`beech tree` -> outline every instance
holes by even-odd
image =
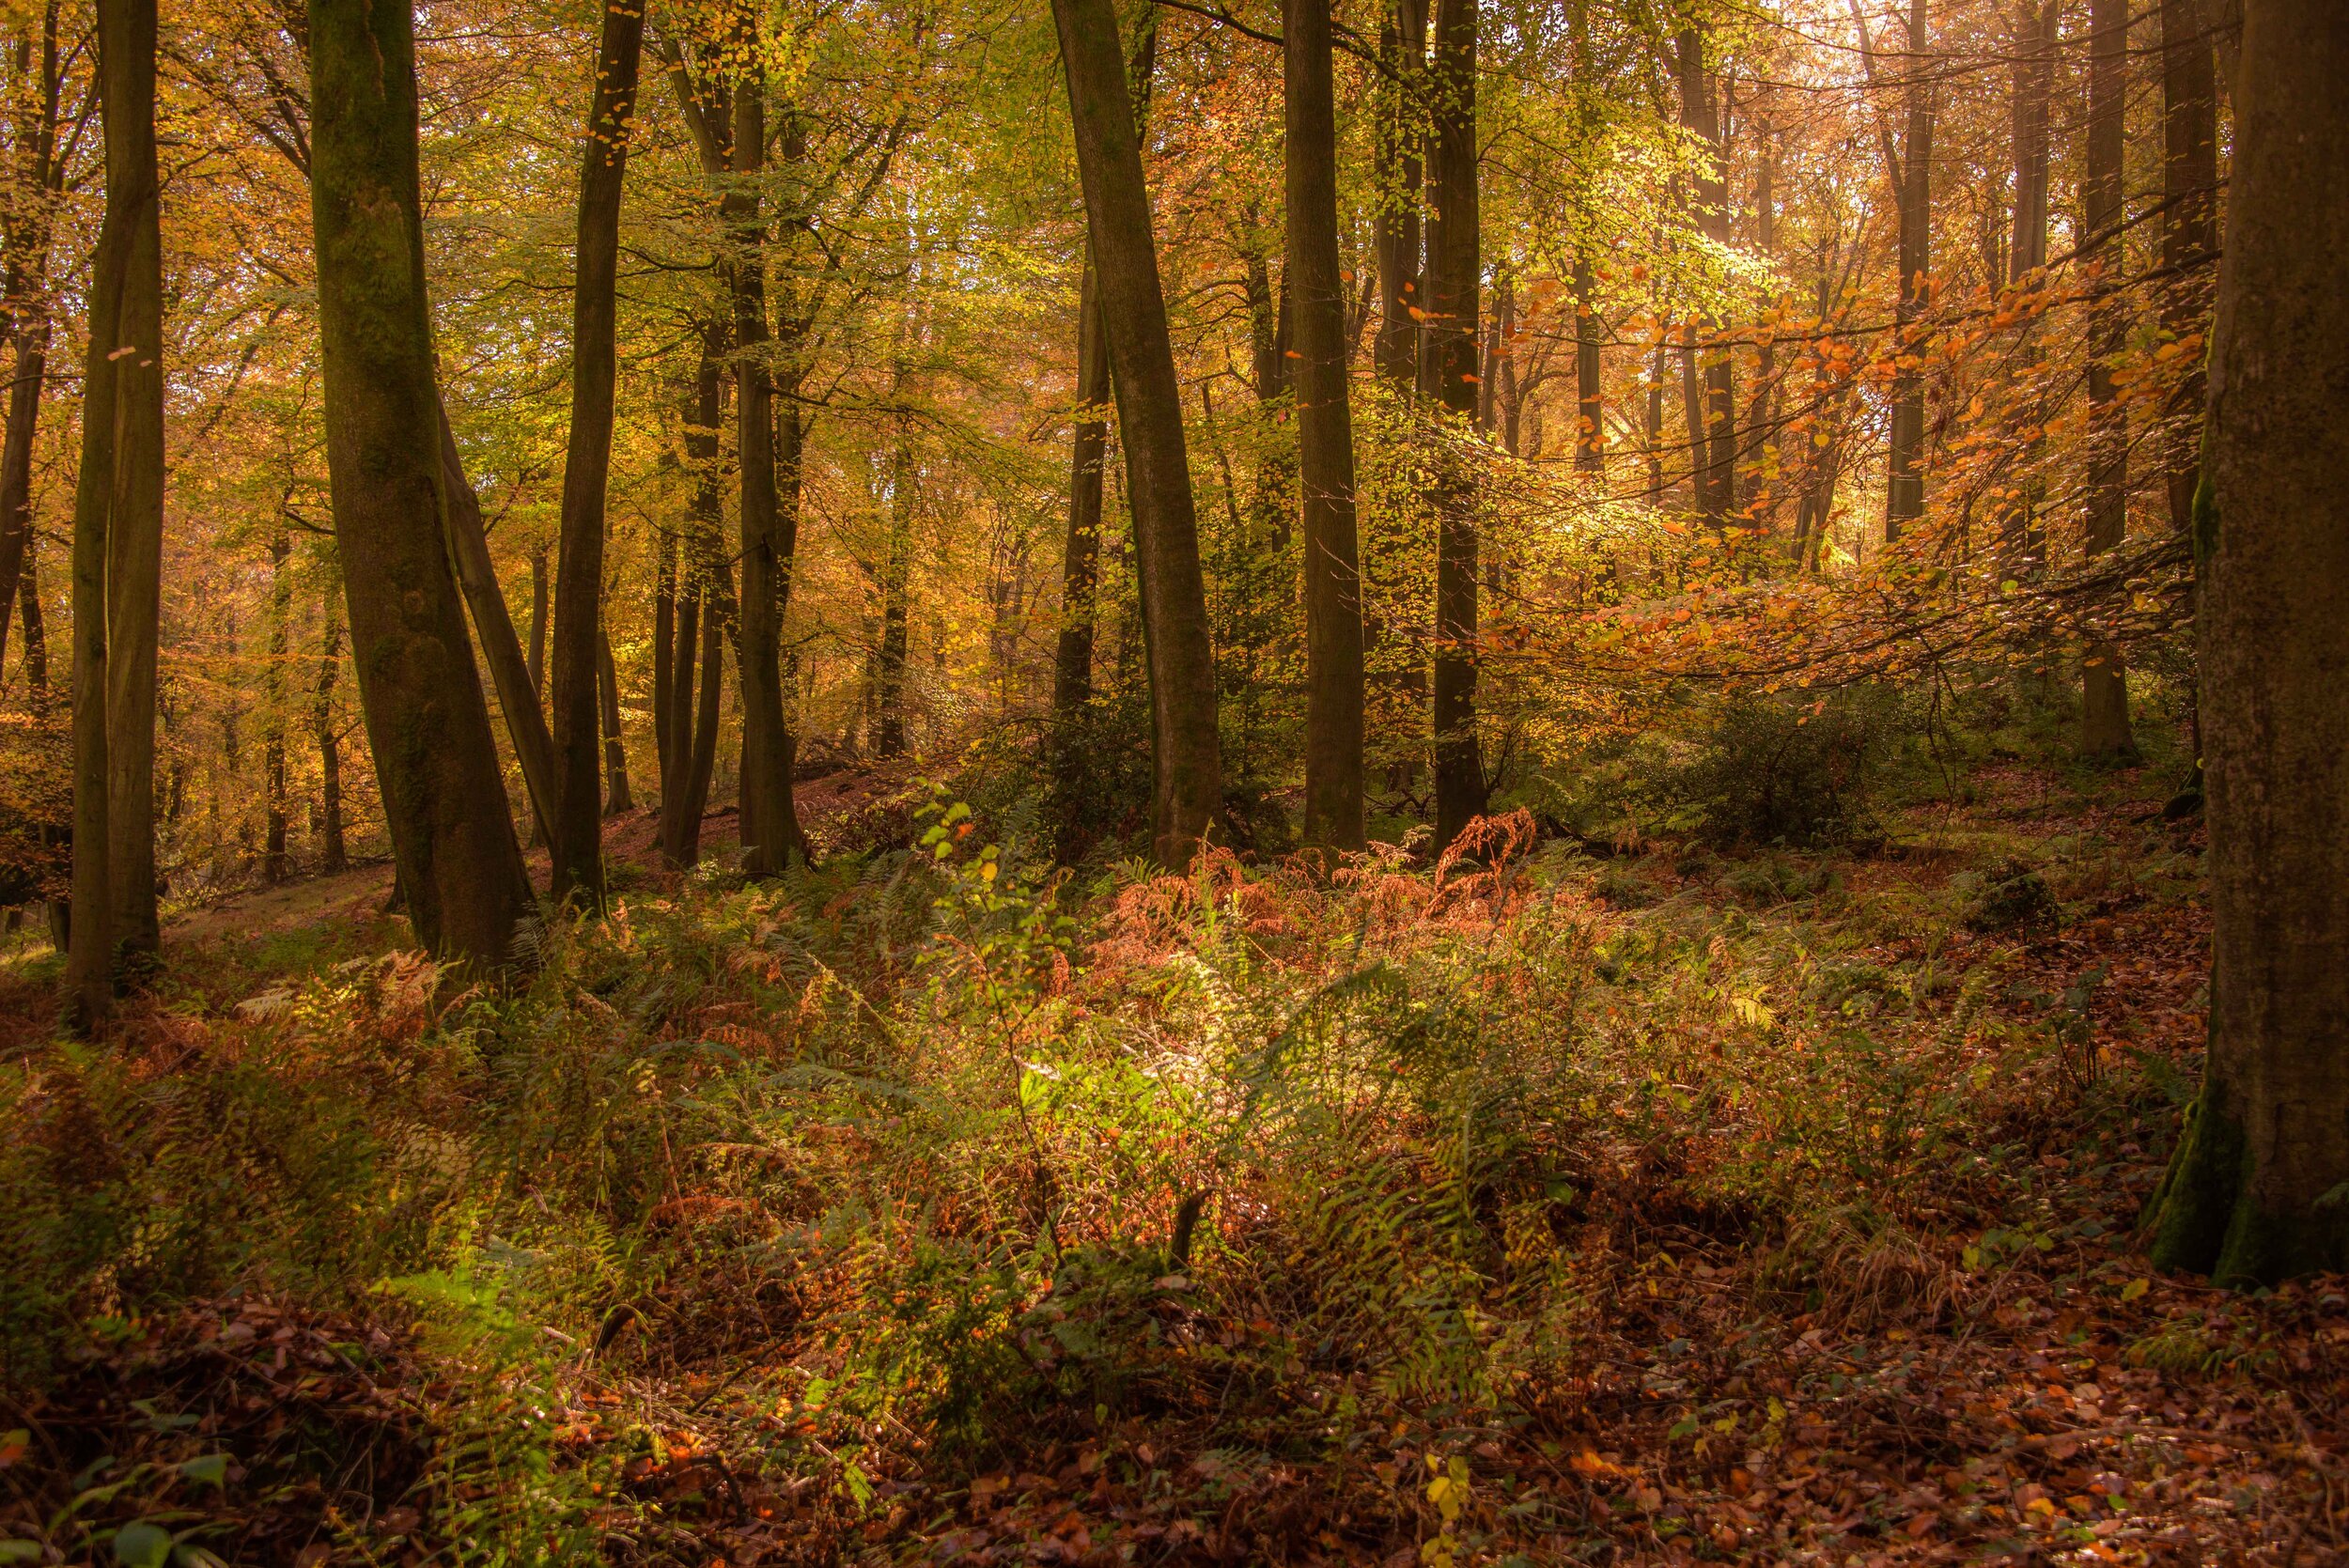
[[[1153,715],[1152,846],[1162,864],[1183,868],[1213,828],[1221,805],[1222,779],[1216,695],[1182,413],[1134,113],[1111,0],[1054,0],[1053,9],[1070,103],[1133,515]]]
[[[308,9],[312,102],[312,188],[328,464],[356,675],[398,877],[417,939],[430,952],[472,968],[495,969],[511,961],[515,929],[533,908],[443,532],[440,423],[425,275],[412,17],[408,8],[345,0],[313,0]]]
[[[2349,395],[2349,299],[2340,287],[2339,258],[2349,244],[2349,206],[2310,199],[2349,163],[2348,33],[2326,0],[2246,0],[2235,101],[2235,141],[2210,372],[2210,432],[2194,521],[2201,586],[2198,624],[2213,933],[2208,1053],[2203,1084],[2154,1209],[2155,1262],[2232,1282],[2264,1282],[2349,1264],[2349,515],[2337,478],[2349,452],[2339,413]]]

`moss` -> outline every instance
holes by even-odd
[[[2271,1285],[2304,1274],[2349,1268],[2349,1206],[2327,1194],[2306,1212],[2281,1212],[2257,1203],[2250,1179],[2253,1154],[2240,1119],[2220,1086],[2210,1083],[2188,1111],[2184,1135],[2162,1184],[2149,1203],[2145,1219],[2155,1232],[2150,1254],[2155,1266],[2207,1274],[2217,1285]]]

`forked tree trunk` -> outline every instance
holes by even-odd
[[[550,844],[552,896],[558,904],[575,898],[590,910],[601,908],[604,893],[599,807],[602,803],[598,752],[599,705],[616,712],[616,702],[599,705],[599,668],[609,660],[603,635],[605,508],[614,412],[616,284],[620,216],[630,127],[640,67],[645,8],[641,0],[606,0],[580,179],[572,337],[573,386],[562,505],[552,651],[551,725],[558,772],[555,822]]]
[[[1054,0],[1053,8],[1077,135],[1080,169],[1100,287],[1135,532],[1154,719],[1153,839],[1158,859],[1172,868],[1186,867],[1219,816],[1222,785],[1216,694],[1182,414],[1134,116],[1111,0]]]
[[[521,651],[490,551],[479,499],[466,475],[445,406],[436,396],[443,518],[449,553],[524,782],[539,840],[547,841],[552,828],[557,783],[555,756],[537,681]],[[534,560],[534,567],[544,562],[543,551]]]
[[[1346,303],[1339,253],[1334,95],[1329,0],[1283,0],[1287,230],[1286,282],[1293,300],[1301,543],[1308,694],[1303,842],[1340,850],[1360,850],[1365,842],[1363,638],[1345,312]]]
[[[2210,901],[2214,938],[2206,1078],[2153,1212],[2156,1265],[2209,1273],[2221,1282],[2273,1282],[2299,1273],[2349,1268],[2349,506],[2339,480],[2349,455],[2340,411],[2349,403],[2349,296],[2341,288],[2340,257],[2349,252],[2349,206],[2330,197],[2349,159],[2349,37],[2331,0],[2248,0],[2211,384],[2209,458],[2194,517],[2201,588],[2198,629],[2208,796]]]
[[[2085,550],[2092,558],[2120,546],[2126,533],[2127,413],[2119,400],[2113,361],[2124,349],[2129,314],[2117,284],[2124,261],[2122,228],[2124,213],[2123,177],[2128,0],[2092,0],[2086,175],[2082,186],[2085,260],[2100,271],[2094,283],[2088,329],[2088,486]],[[2092,758],[2128,759],[2136,756],[2121,651],[2109,639],[2092,632],[2083,640],[2081,750]]]
[[[510,961],[514,931],[532,905],[445,540],[435,380],[424,266],[412,20],[409,8],[346,0],[312,0],[308,8],[313,101],[313,214],[317,254],[328,466],[361,698],[400,883],[413,929],[427,950],[473,969],[498,969]]]

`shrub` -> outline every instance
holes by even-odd
[[[1807,703],[1773,697],[1734,697],[1720,706],[1691,757],[1657,783],[1656,793],[1675,808],[1675,820],[1719,846],[1821,846],[1849,843],[1875,831],[1875,798],[1901,720],[1899,697],[1877,689],[1859,689]]]

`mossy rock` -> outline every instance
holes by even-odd
[[[1991,876],[1967,907],[1964,919],[1969,929],[1988,933],[2051,927],[2058,923],[2060,905],[2046,880],[2036,870],[2011,862]]]

